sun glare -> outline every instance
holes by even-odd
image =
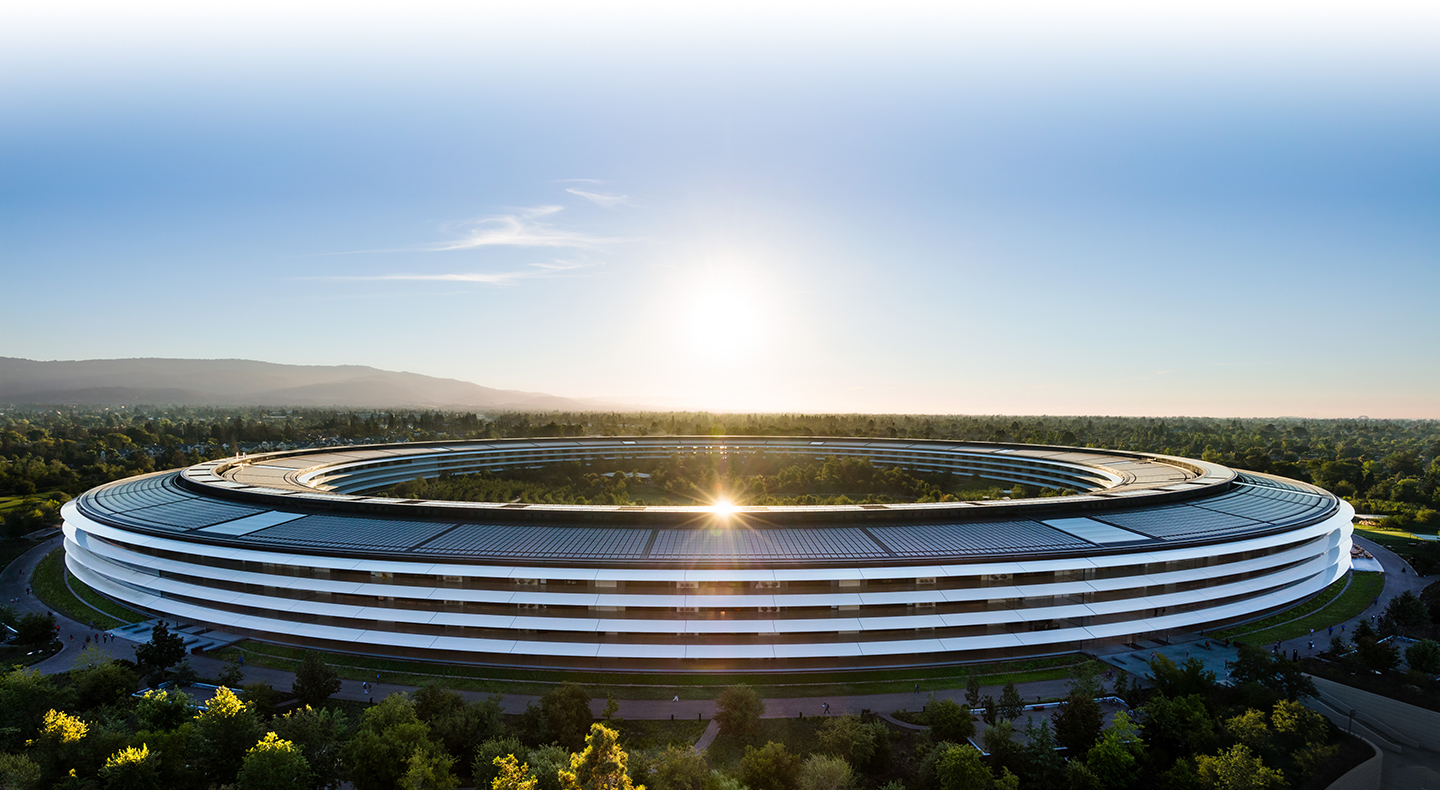
[[[727,517],[734,513],[738,510],[738,506],[730,500],[725,498],[721,498],[714,501],[709,510],[720,517]]]

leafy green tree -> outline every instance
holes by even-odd
[[[1173,699],[1157,693],[1142,707],[1144,735],[1156,750],[1173,758],[1207,751],[1213,746],[1216,735],[1214,721],[1201,697],[1193,694]]]
[[[551,740],[572,751],[578,751],[583,747],[588,729],[594,718],[590,708],[590,696],[578,685],[566,682],[543,695],[540,702],[540,710]]]
[[[21,645],[43,645],[57,638],[56,622],[52,613],[31,613],[21,616],[16,623],[16,642]]]
[[[1267,651],[1252,644],[1240,647],[1236,660],[1230,663],[1232,683],[1236,685],[1254,683],[1287,699],[1298,699],[1302,697],[1319,695],[1313,683],[1305,674],[1302,667],[1296,662],[1280,657],[1273,656]]]
[[[996,724],[986,727],[982,734],[982,742],[984,749],[990,756],[991,765],[997,767],[1019,767],[1022,763],[1020,746],[1013,740],[1014,729],[1012,723],[1003,719],[997,721]]]
[[[476,749],[472,769],[473,784],[478,788],[485,788],[500,774],[497,759],[510,756],[522,761],[526,759],[527,751],[518,739],[511,737],[500,738],[492,737],[481,742]]]
[[[1098,743],[1091,749],[1086,757],[1086,764],[1106,788],[1123,788],[1131,785],[1138,764],[1144,753],[1144,744],[1137,729],[1126,712],[1120,710],[1105,729]]]
[[[341,683],[336,672],[326,664],[317,652],[307,651],[295,673],[295,678],[292,688],[292,692],[302,704],[319,708],[341,689]]]
[[[537,777],[537,790],[562,790],[560,778],[561,771],[569,770],[572,755],[569,751],[555,744],[551,744],[529,750],[529,762],[532,772]]]
[[[996,701],[990,695],[985,695],[982,700],[982,712],[981,716],[982,720],[986,725],[993,726],[997,720],[998,709]]]
[[[311,771],[311,789],[316,790],[333,790],[342,782],[343,768],[340,759],[343,739],[348,729],[345,712],[328,709],[315,709],[309,705],[289,712],[273,721],[277,735],[295,744],[305,759]]]
[[[433,742],[427,742],[419,746],[411,753],[405,766],[405,772],[401,778],[400,786],[406,790],[455,790],[459,785],[459,780],[452,771],[456,758],[448,754],[440,745]]]
[[[193,707],[188,696],[182,692],[170,690],[149,690],[136,703],[134,714],[137,730],[144,731],[165,732],[175,730],[188,721],[193,716]]]
[[[965,698],[967,706],[972,710],[980,706],[981,694],[981,684],[977,675],[970,674],[967,678]]]
[[[158,790],[162,787],[158,767],[158,760],[153,759],[147,744],[137,747],[127,747],[116,752],[109,757],[99,771],[99,775],[105,782],[106,790]]]
[[[1264,765],[1260,757],[1244,744],[1237,744],[1214,755],[1199,755],[1196,759],[1197,774],[1206,785],[1221,790],[1265,790],[1286,786],[1282,772]]]
[[[395,693],[385,698],[381,703],[365,711],[358,730],[342,749],[342,763],[348,765],[350,771],[349,778],[357,790],[392,790],[398,786],[409,767],[409,758],[418,749],[430,744],[428,725],[419,720],[410,699],[403,694]]]
[[[140,680],[134,670],[111,660],[109,656],[92,645],[83,651],[77,659],[72,674],[72,683],[75,690],[76,704],[83,710],[121,702],[136,690]]]
[[[998,718],[1007,721],[1012,721],[1020,716],[1024,708],[1024,702],[1013,682],[1007,682],[1002,691],[997,710]]]
[[[228,659],[216,677],[216,684],[232,688],[242,687],[244,675],[238,654]]]
[[[739,764],[738,773],[741,780],[750,790],[797,790],[797,781],[801,758],[790,753],[784,744],[771,741],[759,749],[747,746]]]
[[[1054,735],[1057,742],[1075,756],[1084,755],[1098,739],[1103,718],[1099,704],[1091,697],[1076,694],[1072,692],[1063,703],[1061,709],[1054,718]]]
[[[416,711],[419,718],[430,726],[431,738],[439,742],[450,754],[461,755],[471,753],[479,743],[503,735],[504,727],[503,713],[498,698],[493,697],[472,703],[466,700],[458,693],[433,686],[425,686],[414,693]],[[487,761],[487,772],[494,769]]]
[[[260,740],[262,729],[257,715],[229,689],[221,687],[208,702],[206,709],[196,717],[196,735],[200,743],[199,762],[201,770],[207,782],[218,785],[233,782],[249,749]]]
[[[1218,686],[1215,672],[1206,670],[1203,663],[1197,658],[1191,657],[1182,665],[1178,666],[1163,654],[1157,654],[1148,664],[1151,672],[1148,676],[1157,692],[1170,697],[1179,697],[1194,694],[1207,696]]]
[[[268,721],[272,716],[274,711],[280,700],[280,693],[265,681],[257,680],[244,686],[241,690],[243,699],[262,721]]]
[[[721,734],[741,738],[752,738],[758,729],[759,721],[765,710],[764,702],[753,688],[743,684],[727,687],[718,697],[715,717]]]
[[[1060,787],[1063,783],[1065,766],[1064,761],[1056,751],[1056,745],[1047,719],[1041,719],[1037,726],[1028,716],[1024,732],[1027,739],[1021,750],[1022,773],[1028,786],[1041,787]]]
[[[842,758],[850,765],[868,771],[878,767],[884,757],[889,755],[889,731],[882,722],[863,723],[859,716],[847,715],[827,719],[817,732],[818,751]]]
[[[801,766],[798,778],[799,790],[850,790],[854,787],[856,778],[849,762],[841,757],[822,754],[813,754]]]
[[[688,746],[669,746],[660,752],[652,762],[649,782],[646,786],[651,790],[711,790],[712,781],[710,769],[703,755]]]
[[[22,754],[0,753],[0,788],[7,788],[15,790],[30,790],[38,785],[40,778],[40,767],[27,756]]]
[[[974,735],[975,728],[973,716],[968,708],[964,708],[950,698],[931,701],[927,706],[927,718],[933,737],[938,741],[946,741],[954,743],[962,743]]]
[[[185,655],[184,641],[178,635],[171,633],[165,621],[160,619],[152,628],[151,637],[147,643],[135,647],[136,662],[148,673],[164,674],[168,669],[181,661]]]
[[[273,732],[269,732],[247,752],[238,773],[236,784],[237,790],[269,790],[284,789],[299,790],[313,786],[310,768],[301,751],[294,743],[280,738]]]
[[[1410,668],[1431,675],[1440,673],[1440,644],[1432,640],[1423,639],[1406,648],[1405,654],[1406,662]]]
[[[991,781],[991,774],[982,761],[979,751],[968,745],[950,746],[940,757],[936,765],[939,790],[987,790]]]
[[[572,756],[569,771],[561,771],[561,786],[577,790],[634,790],[628,771],[628,754],[618,744],[618,732],[599,723],[593,723],[586,738],[586,745],[583,751]]]

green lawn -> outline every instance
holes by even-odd
[[[768,697],[816,697],[912,691],[917,681],[925,691],[962,687],[971,672],[981,676],[986,685],[1066,678],[1077,665],[1103,666],[1077,655],[979,665],[924,669],[884,670],[748,676],[714,673],[657,675],[487,668],[326,653],[325,659],[344,679],[371,680],[379,672],[385,682],[418,685],[438,682],[447,687],[480,692],[542,694],[562,682],[578,682],[599,698],[609,692],[622,699],[668,699],[676,693],[687,699],[713,699],[727,686],[745,681]],[[305,650],[250,640],[214,653],[220,659],[243,653],[247,665],[294,670]]]
[[[1349,587],[1328,605],[1308,615],[1277,626],[1240,635],[1236,638],[1251,644],[1270,644],[1279,640],[1288,640],[1308,635],[1312,627],[1322,639],[1316,640],[1321,644],[1326,644],[1323,635],[1326,628],[1357,616],[1380,595],[1384,584],[1384,574],[1377,572],[1352,572],[1352,581]]]
[[[675,721],[667,720],[625,720],[619,725],[623,741],[629,749],[641,749],[662,748],[668,746],[691,746],[702,736],[710,720],[684,719]]]
[[[37,596],[50,608],[80,623],[94,623],[97,628],[106,630],[120,626],[126,622],[99,612],[88,606],[74,595],[65,585],[64,549],[59,547],[49,553],[37,566],[32,579],[32,586]]]

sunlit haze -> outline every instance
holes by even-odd
[[[11,3],[0,14],[0,154],[0,356],[52,359],[135,357],[240,358],[303,364],[364,364],[515,389],[668,409],[1025,414],[1440,417],[1440,355],[1433,350],[1440,283],[1440,12],[1420,4],[1094,4],[1024,3],[1004,11],[923,6],[554,4],[136,4]]]

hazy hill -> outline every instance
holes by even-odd
[[[409,373],[386,371],[366,366],[301,366],[242,360],[134,359],[59,361],[46,362],[0,356],[0,403],[100,405],[143,404],[165,405],[402,407],[539,410],[581,410],[603,408],[609,405],[545,394],[488,388],[468,382]]]

